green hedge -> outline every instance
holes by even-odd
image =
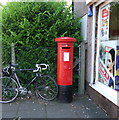
[[[80,27],[79,18],[74,19],[74,15],[71,11],[71,7],[66,7],[66,4],[63,2],[11,2],[9,3],[3,7],[2,14],[2,35],[3,55],[3,64],[7,64],[10,63],[11,59],[10,54],[10,47],[11,43],[15,43],[16,61],[19,64],[20,68],[33,68],[35,63],[47,63],[51,65],[51,69],[50,72],[56,74],[56,44],[53,40],[58,37],[62,37],[66,36],[76,38],[77,42],[75,43],[75,47],[77,47],[79,43],[81,38],[80,33]],[[28,76],[23,76],[25,80],[26,78],[27,80]],[[77,52],[75,56],[76,58],[78,54],[78,50]]]

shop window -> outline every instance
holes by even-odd
[[[119,2],[115,2],[113,3],[112,3],[103,7],[101,10],[101,26],[100,37],[101,41],[117,40],[119,40],[119,11],[118,13],[119,9]]]
[[[98,70],[98,81],[118,91],[119,91],[119,11],[119,3],[117,2],[113,3],[112,3],[105,6],[100,9],[100,39],[99,55]]]
[[[110,15],[109,28],[109,40],[119,40],[119,3],[111,3],[110,6]]]

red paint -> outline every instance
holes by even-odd
[[[60,85],[72,85],[72,80],[73,74],[72,76],[73,72],[73,49],[74,43],[76,40],[76,39],[69,37],[59,37],[61,38],[57,38],[56,37],[55,42],[57,42],[57,84]]]

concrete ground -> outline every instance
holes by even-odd
[[[37,97],[33,96],[29,98],[28,96],[21,97],[17,99],[11,103],[5,104],[2,105],[2,118],[12,118],[12,120],[19,120],[25,118],[33,119],[34,118],[109,118],[105,112],[98,106],[86,95],[82,96],[74,95],[73,97],[73,101],[70,103],[62,103],[56,99],[52,101],[45,101]]]

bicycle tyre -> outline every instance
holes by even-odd
[[[58,91],[58,87],[55,81],[51,76],[47,75],[43,75],[40,79],[40,76],[36,83],[36,91],[38,95],[39,96],[43,99],[47,101],[49,101],[53,100],[57,97]]]
[[[0,82],[2,86],[0,86],[0,94],[1,92],[0,96],[1,95],[0,99],[0,103],[8,103],[14,101],[18,95],[18,85],[16,81],[12,78],[8,77],[1,77],[0,80]]]

